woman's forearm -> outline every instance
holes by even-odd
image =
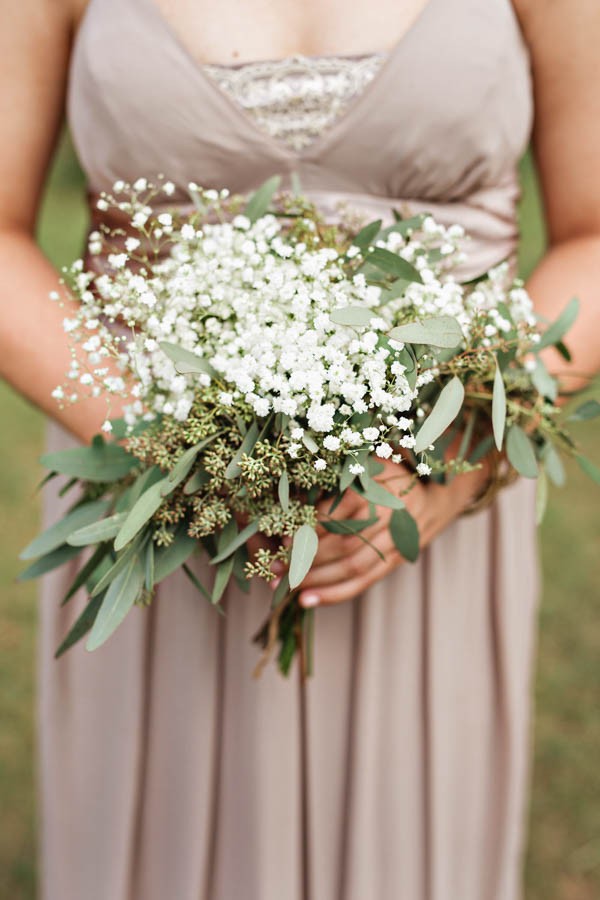
[[[59,286],[57,273],[38,248],[29,233],[9,229],[0,232],[0,373],[16,390],[67,428],[70,432],[83,441],[89,441],[99,430],[107,415],[106,399],[86,398],[80,389],[81,399],[73,405],[67,405],[62,409],[52,395],[54,388],[64,383],[71,357],[62,323],[69,309],[49,300],[49,294]],[[116,397],[111,405],[111,415],[118,416],[121,411],[121,402]]]
[[[600,370],[600,234],[574,238],[551,247],[538,265],[528,281],[527,287],[534,301],[536,311],[551,322],[556,318],[572,297],[579,297],[580,311],[577,321],[566,337],[566,343],[572,356],[572,363],[567,363],[552,347],[545,351],[544,357],[548,367],[553,373],[560,376],[567,390],[572,390],[586,386],[590,378]]]

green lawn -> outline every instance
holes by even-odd
[[[527,900],[593,900],[600,895],[600,664],[600,493],[571,465],[567,488],[553,493],[541,535],[544,582],[536,689],[535,752],[530,838],[527,866]],[[0,385],[0,415],[3,425],[0,447],[0,496],[4,513],[0,521],[0,807],[0,898],[33,900],[35,892],[34,722],[35,587],[15,585],[18,551],[37,530],[38,503],[34,491],[40,473],[35,463],[42,444],[42,417],[6,387]],[[81,178],[65,146],[53,173],[40,225],[41,244],[57,265],[63,264],[78,254],[85,217]],[[522,271],[528,272],[544,247],[531,164],[526,159],[523,168],[526,190],[522,213],[523,226]],[[588,428],[584,444],[592,457],[600,461],[600,427]]]

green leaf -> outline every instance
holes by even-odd
[[[147,544],[145,556],[145,571],[144,584],[147,591],[152,592],[156,583],[155,572],[155,556],[154,543],[151,539]]]
[[[583,472],[595,482],[595,483],[600,484],[600,469],[593,463],[585,457],[579,454],[576,458],[579,465]]]
[[[236,551],[240,547],[246,543],[250,537],[257,533],[258,529],[258,520],[252,522],[247,526],[214,557],[210,560],[211,564],[217,564],[221,562]]]
[[[331,312],[329,317],[332,323],[339,325],[361,327],[368,326],[377,313],[373,310],[365,307],[341,307],[335,309]]]
[[[250,197],[245,208],[245,214],[252,224],[266,214],[269,209],[274,195],[279,188],[281,181],[281,176],[275,175],[266,180]]]
[[[559,455],[555,448],[549,442],[545,447],[542,453],[545,468],[548,476],[554,485],[561,487],[566,483],[566,476],[563,464]]]
[[[302,442],[307,449],[308,449],[310,453],[315,454],[320,450],[318,445],[310,433],[305,430],[302,437]]]
[[[405,560],[413,562],[418,558],[419,552],[419,531],[415,520],[406,509],[402,510],[394,510],[389,523],[389,530],[393,541],[396,548]]]
[[[144,581],[144,568],[139,555],[133,555],[128,563],[112,582],[108,588],[86,644],[86,649],[91,652],[101,646],[112,634],[124,619],[143,589]]]
[[[399,510],[404,509],[405,505],[401,499],[390,492],[380,483],[370,479],[366,472],[359,475],[363,493],[366,499],[378,506]]]
[[[101,565],[106,558],[110,549],[108,544],[101,544],[79,571],[70,586],[60,605],[65,605],[74,595],[77,591],[87,583],[97,571],[101,571]]]
[[[573,298],[559,316],[554,323],[549,326],[542,334],[541,339],[536,345],[536,353],[547,347],[560,343],[565,334],[569,331],[578,316],[580,304],[578,298]]]
[[[95,544],[110,540],[115,537],[124,521],[127,514],[123,512],[110,516],[92,524],[76,530],[69,535],[67,539],[67,543],[79,547]]]
[[[17,580],[20,582],[34,579],[62,565],[75,557],[81,553],[81,548],[71,546],[67,544],[64,544],[38,559],[17,576]]]
[[[104,599],[104,594],[99,595],[91,598],[81,614],[77,619],[65,638],[58,648],[55,653],[56,660],[61,656],[72,646],[87,634],[92,627],[96,619]]]
[[[512,425],[508,431],[506,443],[506,449],[509,461],[515,470],[524,477],[531,478],[536,478],[538,475],[538,466],[533,446],[530,440],[522,428],[517,425]]]
[[[240,475],[241,471],[239,463],[243,455],[251,455],[259,435],[259,429],[257,423],[253,422],[247,432],[238,450],[226,468],[225,475],[227,479],[231,479]]]
[[[194,353],[170,342],[162,341],[158,344],[163,351],[175,365],[176,371],[180,374],[206,374],[213,378],[218,375],[208,361]]]
[[[55,472],[93,482],[112,482],[124,477],[139,464],[138,460],[119,445],[105,442],[87,447],[76,447],[43,455],[40,459],[41,464]]]
[[[196,471],[187,482],[184,488],[184,495],[191,495],[197,492],[210,481],[210,476],[208,472],[202,468],[196,469]]]
[[[424,344],[437,347],[452,349],[458,347],[464,339],[461,327],[455,318],[448,316],[426,318],[421,322],[413,322],[393,328],[388,334],[389,338],[399,342]]]
[[[149,537],[149,533],[138,536],[125,550],[118,554],[113,564],[102,576],[94,586],[91,592],[91,596],[96,596],[107,588],[128,563],[133,556],[140,554],[147,538]]]
[[[384,248],[375,247],[371,250],[365,258],[368,262],[387,274],[394,276],[394,278],[402,278],[409,282],[413,282],[422,283],[422,279],[417,269],[399,255]]]
[[[536,366],[531,373],[531,378],[535,387],[542,396],[547,398],[552,401],[556,400],[558,393],[558,384],[556,379],[551,376],[542,360],[538,358]]]
[[[208,590],[202,584],[188,565],[184,563],[182,567],[183,571],[194,586],[210,603],[211,600],[211,596]],[[221,607],[215,606],[217,610],[221,611]]]
[[[289,583],[292,590],[299,586],[308,573],[315,557],[318,547],[318,537],[314,528],[307,524],[303,524],[295,533],[292,540],[289,574]]]
[[[506,395],[503,376],[498,364],[496,364],[496,368],[493,387],[492,410],[492,421],[494,437],[497,449],[500,451],[503,445],[506,417]]]
[[[165,478],[145,490],[133,507],[128,513],[115,539],[114,548],[117,552],[124,547],[133,539],[152,517],[159,507],[163,499],[162,490],[166,480]]]
[[[157,466],[153,466],[148,469],[144,470],[135,480],[131,486],[119,497],[115,505],[115,512],[128,512],[135,504],[141,495],[147,488],[156,483],[164,477],[161,469]]]
[[[154,579],[156,585],[185,564],[198,548],[198,540],[187,535],[185,527],[176,532],[173,542],[167,547],[162,547],[155,551],[154,574]]]
[[[20,554],[20,559],[25,560],[32,559],[46,554],[63,544],[74,531],[95,522],[107,511],[111,503],[105,499],[81,504],[69,512],[61,519],[35,538]]]
[[[536,487],[536,523],[538,526],[542,523],[547,506],[548,492],[548,481],[546,473],[542,466],[539,471]]]
[[[594,399],[590,399],[581,405],[570,414],[567,421],[586,421],[594,419],[600,415],[600,403]]]
[[[289,477],[286,469],[284,469],[280,477],[278,484],[278,496],[280,504],[285,513],[289,508]]]
[[[340,493],[343,494],[352,483],[357,476],[350,471],[350,467],[358,463],[358,460],[352,456],[347,456],[344,462],[340,478],[339,487]]]
[[[233,571],[235,558],[233,554],[218,564],[211,594],[211,601],[214,605],[219,603],[229,583]]]
[[[356,534],[364,530],[377,522],[378,518],[376,515],[367,519],[359,520],[355,519],[333,520],[320,522],[323,528],[331,533],[344,535],[349,534]]]
[[[455,375],[443,388],[431,412],[420,428],[416,436],[415,453],[423,452],[446,430],[458,415],[462,407],[464,399],[464,386]]]
[[[166,496],[174,490],[185,480],[192,468],[201,449],[213,440],[216,435],[212,435],[193,446],[187,449],[178,460],[166,478],[166,484],[163,483],[162,491],[162,495]]]
[[[382,225],[382,220],[380,219],[369,223],[363,227],[353,239],[351,244],[362,250],[366,250],[379,233]]]

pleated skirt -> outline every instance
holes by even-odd
[[[79,595],[61,609],[59,603],[74,573],[70,564],[46,577],[42,588],[39,678],[41,869],[41,900],[518,900],[520,893],[531,741],[530,718],[538,585],[533,483],[521,481],[504,491],[492,508],[454,522],[412,565],[405,564],[354,602],[316,610],[315,675],[303,689],[296,668],[286,680],[271,665],[258,680],[252,677],[258,650],[249,640],[267,612],[271,592],[258,585],[248,595],[232,589],[225,599],[226,617],[220,617],[179,572],[163,582],[151,609],[134,609],[108,644],[91,654],[78,644],[57,662],[52,655],[86,600]],[[53,522],[68,502],[51,481],[46,493],[45,519]],[[49,427],[53,450],[70,442],[56,426]],[[209,582],[208,566],[199,558],[196,573]]]

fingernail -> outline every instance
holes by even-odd
[[[318,605],[320,601],[320,599],[318,595],[314,593],[307,593],[301,595],[300,600],[300,605],[306,608],[314,607]]]
[[[276,590],[281,581],[282,580],[280,576],[278,576],[270,582],[269,581],[269,585],[272,590]]]

